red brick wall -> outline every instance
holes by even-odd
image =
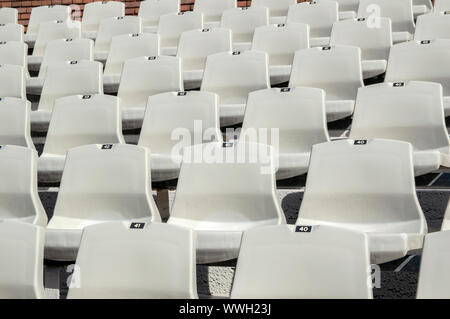
[[[82,11],[84,7],[84,4],[97,1],[99,0],[0,0],[0,7],[11,7],[19,9],[19,23],[23,24],[25,27],[28,25],[28,21],[32,8],[38,6],[45,5],[58,4],[69,5],[74,4],[80,6],[81,12],[77,17],[75,13],[73,16],[74,19],[80,19],[82,15]],[[126,15],[135,15],[138,13],[139,7],[141,0],[122,0],[126,5]],[[181,0],[181,10],[184,11],[192,10],[195,0]],[[238,0],[238,5],[242,7],[250,6],[251,2],[252,1]],[[298,0],[298,2],[302,2],[307,0]],[[120,1],[118,0],[110,0],[113,1]]]

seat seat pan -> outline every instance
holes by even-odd
[[[362,231],[368,235],[371,263],[378,264],[389,262],[404,257],[408,252],[422,248],[424,238],[426,231],[421,229],[420,220],[415,220],[400,222],[390,222],[375,224],[363,224],[336,222],[306,219],[301,218],[297,221],[296,225],[327,225],[337,227],[346,228],[358,231]],[[415,228],[415,232],[410,231]]]
[[[246,104],[220,104],[220,123],[221,127],[238,124],[243,122],[243,120],[245,112]]]
[[[418,176],[426,174],[437,171],[442,164],[443,155],[442,157],[441,154],[438,150],[428,150],[426,151],[414,151],[413,154],[414,170],[415,176]],[[448,154],[446,159],[450,158]]]
[[[397,44],[402,42],[406,42],[412,40],[413,38],[412,34],[408,33],[410,32],[402,31],[404,32],[392,32],[392,36],[393,44]]]
[[[83,38],[95,40],[97,36],[97,31],[84,31],[83,30],[82,35]]]
[[[330,41],[330,38],[328,37],[313,37],[315,38],[310,38],[310,47],[319,47],[328,46]]]
[[[121,108],[122,116],[122,128],[125,129],[136,129],[141,127],[143,122],[145,112],[145,108],[123,108],[125,107]]]
[[[237,43],[233,43],[233,51],[241,51],[239,52],[250,50],[252,45],[251,42],[235,42]]]
[[[82,219],[59,216],[53,216],[46,229],[45,254],[46,259],[61,261],[72,261],[76,260],[78,249],[81,241],[82,231],[84,227],[95,224],[113,221],[134,222],[144,222],[148,223],[151,222],[150,218],[139,218],[131,220],[123,220],[116,218],[107,218],[107,216],[103,219]]]
[[[158,182],[163,181],[167,181],[177,179],[179,174],[181,163],[181,158],[177,159],[173,159],[170,155],[155,154],[151,154],[151,173],[152,181]]]
[[[31,129],[32,131],[43,132],[47,131],[48,127],[51,117],[51,112],[46,110],[35,110],[37,111],[32,111],[30,116],[31,122]]]
[[[277,180],[280,180],[290,178],[301,175],[307,173],[309,164],[310,153],[287,153],[283,154],[279,154],[278,159],[279,163],[278,164],[278,170],[276,174]]]
[[[285,24],[286,22],[286,16],[273,16],[269,18],[269,24]]]
[[[105,64],[106,61],[108,57],[108,54],[110,53],[106,52],[95,52],[94,54],[94,58],[95,60],[100,62],[104,64]]]
[[[29,48],[33,48],[37,37],[37,34],[24,34],[24,38],[23,38],[25,43],[27,44]]]
[[[290,77],[291,71],[291,65],[272,65],[274,66],[270,66],[269,70],[270,76],[270,81],[272,85],[288,82]]]
[[[382,74],[385,73],[387,66],[387,61],[385,60],[364,60],[360,62],[362,63],[363,79],[368,79]]]
[[[42,89],[45,81],[45,78],[41,77],[32,77],[27,79],[27,84],[26,86],[27,94],[34,95],[39,95],[42,93]]]
[[[161,55],[174,56],[176,56],[178,47],[162,47],[161,50]]]
[[[243,231],[256,227],[267,225],[276,225],[280,223],[275,219],[260,221],[241,221],[221,223],[222,222],[204,222],[171,217],[168,221],[169,224],[173,224],[192,229],[195,231],[197,239],[196,243],[197,259],[197,264],[220,262],[237,258],[239,253],[242,234]]]
[[[203,74],[204,70],[187,70],[183,72],[184,86],[185,90],[200,88],[202,82]]]
[[[158,27],[156,26],[147,26],[143,27],[143,32],[146,33],[157,33],[158,29]]]
[[[41,64],[43,60],[43,56],[38,56],[30,55],[32,56],[28,56],[28,69],[31,71],[39,71],[40,69]]]
[[[62,175],[65,163],[65,156],[45,153],[43,153],[38,160],[38,178],[39,182],[60,182]]]
[[[444,109],[444,113],[445,117],[446,117],[450,116],[450,96],[444,96],[443,99]]]
[[[103,79],[104,93],[117,93],[119,87],[121,75],[119,74],[110,74],[106,75],[103,75]]]
[[[339,14],[339,20],[342,20],[355,19],[357,15],[355,11],[340,11]]]
[[[326,107],[327,121],[330,122],[342,119],[350,116],[353,114],[355,102],[354,100],[330,100],[326,101]]]

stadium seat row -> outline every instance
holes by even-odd
[[[231,298],[371,298],[370,263],[382,263],[397,259],[422,248],[427,225],[416,195],[413,176],[411,145],[404,142],[380,139],[346,140],[316,144],[313,148],[309,174],[296,225],[287,225],[276,194],[271,149],[267,145],[248,143],[216,143],[193,146],[187,149],[183,161],[176,195],[168,221],[163,225],[150,191],[149,151],[138,146],[116,144],[90,145],[74,148],[69,151],[53,217],[46,227],[46,217],[38,198],[36,187],[36,152],[29,149],[15,146],[1,146],[0,151],[0,257],[0,297],[42,297],[42,258],[76,261],[68,298],[196,298],[195,265],[238,258]],[[448,209],[441,232],[426,236],[418,294],[421,298],[449,296],[447,277],[448,259],[448,228],[450,213]],[[333,260],[333,272],[329,268],[329,260]]]

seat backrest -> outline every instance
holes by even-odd
[[[140,34],[126,34],[112,37],[112,40],[108,57],[106,63],[104,74],[105,75],[121,74],[124,62],[128,59],[143,56],[157,56],[160,54],[159,39],[159,34],[142,33]]]
[[[47,216],[38,195],[37,186],[37,165],[38,153],[33,149],[19,146],[7,145],[2,145],[0,149],[0,220],[15,220],[43,226],[47,226]]]
[[[338,3],[339,7],[339,11],[352,11],[357,12],[359,6],[360,0],[333,0],[336,1]]]
[[[392,31],[390,19],[381,17],[379,21],[379,27],[375,28],[370,26],[366,18],[360,18],[353,20],[345,20],[334,23],[330,38],[330,46],[343,45],[358,46],[361,50],[361,56],[362,60],[387,60],[389,55],[390,49],[392,45]]]
[[[310,232],[302,231],[302,226],[285,225],[261,227],[245,231],[243,236],[230,298],[288,298],[297,299],[309,298],[320,299],[334,298],[343,299],[353,299],[372,298],[369,251],[367,238],[365,234],[359,232],[323,225],[310,228]],[[333,272],[328,268],[333,264]]]
[[[44,22],[56,20],[66,21],[71,19],[71,9],[69,6],[61,5],[51,5],[47,6],[40,6],[32,8],[32,9],[28,25],[26,35],[33,35],[37,34],[41,23]]]
[[[216,28],[208,29],[186,31],[181,34],[178,46],[177,57],[183,58],[183,70],[203,70],[205,67],[206,59],[208,55],[221,52],[232,51],[232,33],[230,29]]]
[[[299,86],[303,86],[316,87],[325,90],[327,100],[355,100],[358,88],[364,86],[362,78],[361,55],[361,49],[351,46],[335,46],[333,47],[322,47],[300,50],[295,53],[289,84],[290,87]]]
[[[25,299],[44,298],[43,275],[44,269],[43,265],[44,259],[45,228],[25,223],[14,221],[0,221],[0,298],[5,299]]]
[[[72,276],[72,283],[75,287],[69,289],[68,299],[81,298],[155,298],[160,299],[175,298],[180,299],[197,298],[195,233],[187,228],[171,225],[155,223],[129,223],[113,222],[89,226],[84,229],[74,272]]]
[[[56,99],[44,147],[43,153],[60,155],[65,156],[67,151],[73,147],[91,144],[124,143],[122,134],[121,115],[118,97],[107,95],[94,94],[92,95],[75,95]]]
[[[3,7],[1,8],[0,9],[0,24],[18,24],[18,9],[15,8]]]
[[[184,90],[182,71],[182,60],[176,57],[162,56],[154,57],[138,57],[127,60],[124,64],[120,83],[117,96],[121,99],[121,108],[145,108],[147,103],[148,97],[159,93]]]
[[[336,1],[322,0],[320,1],[306,2],[290,5],[286,21],[288,23],[296,22],[308,24],[310,27],[310,37],[329,37],[332,29],[332,25],[339,20],[338,5]]]
[[[437,12],[442,12],[450,10],[450,1],[448,0],[435,0],[434,3],[434,11]]]
[[[196,0],[194,4],[193,10],[203,13],[205,23],[209,22],[220,21],[223,11],[237,7],[237,0]]]
[[[151,181],[149,153],[147,149],[133,145],[125,144],[107,144],[101,145],[94,144],[71,148],[67,153],[66,160],[53,216],[73,217],[80,220],[87,219],[91,221],[119,220],[128,219],[150,219],[154,221],[160,221],[160,217],[151,193]],[[87,226],[87,220],[83,226]]]
[[[329,141],[328,131],[326,123],[325,100],[325,92],[320,89],[304,87],[297,87],[295,88],[274,88],[256,91],[250,93],[248,98],[244,120],[240,137],[241,141],[248,140],[255,142],[272,145],[274,148],[274,152],[285,153],[309,153],[313,144]],[[271,129],[277,129],[278,139],[273,140]]]
[[[271,25],[256,27],[251,48],[253,50],[266,52],[269,56],[269,65],[292,65],[294,54],[297,50],[309,48],[309,27],[307,24],[295,23]]]
[[[258,6],[265,7],[269,8],[269,13],[271,17],[273,17],[286,16],[290,5],[298,3],[297,2],[297,0],[254,0],[251,2],[251,6]]]
[[[425,40],[444,39],[450,39],[450,12],[447,11],[443,12],[437,12],[420,15],[417,19],[415,32],[414,36],[414,40],[419,41]]]
[[[305,191],[297,222],[302,219],[312,219],[316,221],[341,222],[365,232],[377,232],[377,225],[382,225],[383,232],[390,232],[415,233],[426,230],[426,222],[419,204],[415,189],[411,144],[401,141],[379,139],[359,140],[348,139],[313,145]]]
[[[26,86],[25,73],[24,68],[18,65],[4,64],[0,64],[0,97],[14,97],[23,99],[26,98]]]
[[[55,21],[50,21],[41,23],[39,29],[33,51],[33,56],[43,56],[45,52],[46,47],[49,42],[53,40],[70,38],[73,39],[81,39],[81,26],[79,22],[74,22],[58,20],[60,21],[53,20]]]
[[[158,33],[161,38],[161,47],[177,47],[181,34],[186,31],[197,29],[203,29],[203,14],[199,12],[180,12],[178,13],[171,13],[163,15],[160,17],[158,25]]]
[[[28,69],[27,61],[28,45],[22,42],[16,41],[10,41],[6,42],[0,42],[0,64],[8,64],[20,66],[24,68],[24,71]]]
[[[108,52],[110,48],[111,41],[114,36],[125,34],[134,34],[142,32],[142,25],[140,17],[132,16],[122,16],[120,17],[115,17],[103,19],[100,23],[95,43],[95,47],[94,52]]]
[[[219,95],[221,104],[245,104],[249,93],[256,90],[269,88],[268,56],[265,52],[251,51],[246,51],[242,52],[226,52],[209,55],[207,59],[201,87],[201,91],[213,92]]]
[[[410,81],[412,82],[382,83],[372,85],[359,89],[356,104],[350,135],[351,139],[376,138],[382,138],[399,140],[410,142],[415,150],[446,149],[446,153],[449,153],[450,142],[445,122],[443,108],[442,87],[439,83]]]
[[[102,20],[107,18],[123,16],[125,15],[125,3],[118,1],[99,1],[85,4],[83,13],[82,22],[82,32],[93,31],[98,31],[99,25]]]
[[[147,0],[141,2],[138,14],[142,19],[143,26],[158,26],[160,16],[171,13],[176,13],[180,12],[180,0]]]
[[[172,155],[176,146],[180,152],[183,146],[188,146],[215,141],[222,141],[222,137],[220,131],[218,101],[218,97],[215,93],[191,91],[189,92],[171,92],[158,94],[149,97],[143,124],[138,144],[140,146],[148,147],[154,154]]]
[[[38,110],[52,111],[55,100],[62,97],[78,94],[103,94],[103,88],[102,71],[103,67],[100,62],[94,61],[80,60],[82,61],[73,61],[55,62],[48,66],[46,77],[43,87],[41,97],[39,103]]]
[[[272,220],[284,223],[285,218],[275,191],[275,171],[272,151],[270,146],[252,143],[206,143],[184,148],[183,159],[177,186],[177,192],[168,223],[175,219],[192,220],[201,224],[207,224],[209,229],[216,227],[216,222],[242,222],[242,231],[250,220],[254,222]]]
[[[24,27],[20,24],[6,23],[8,24],[0,24],[0,42],[17,41],[23,42]]]
[[[385,79],[386,82],[405,82],[409,80],[427,81],[440,83],[443,88],[444,97],[450,95],[450,39],[438,39],[436,40],[426,40],[419,42],[411,41],[394,45],[391,49]],[[423,62],[428,60],[428,64]]]
[[[225,10],[222,15],[221,22],[221,27],[231,29],[233,34],[233,43],[244,42],[252,42],[254,32],[256,27],[270,24],[269,23],[269,9],[265,7],[244,7],[240,8],[236,8]]]
[[[10,97],[0,97],[0,145],[14,145],[26,147],[33,149],[36,149],[31,138],[30,127],[30,121],[31,103],[25,99],[14,98]]]
[[[415,26],[414,22],[412,0],[360,0],[360,3],[358,11],[358,17],[363,18],[367,18],[376,22],[377,17],[381,16],[382,17],[390,18],[392,22],[392,32],[400,32],[405,31],[414,34]]]
[[[39,78],[44,78],[46,77],[48,65],[55,63],[66,61],[76,61],[87,60],[92,61],[94,57],[93,52],[94,42],[89,39],[76,39],[69,38],[65,39],[60,39],[51,41],[47,44],[40,68],[39,73]]]
[[[423,252],[421,258],[420,270],[418,283],[417,294],[417,299],[446,299],[450,298],[450,292],[449,287],[450,283],[450,279],[448,271],[448,266],[450,263],[450,254],[448,242],[450,241],[450,231],[441,231],[429,234],[425,238]]]

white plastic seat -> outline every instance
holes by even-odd
[[[201,91],[213,92],[219,95],[220,111],[220,123],[222,127],[241,123],[243,119],[248,95],[250,92],[262,89],[266,89],[270,87],[268,67],[268,56],[265,52],[253,51],[246,51],[242,52],[226,52],[209,55],[207,59],[201,87]]]
[[[302,86],[316,87],[325,90],[326,94],[326,109],[328,122],[345,118],[352,115],[356,98],[358,88],[364,86],[363,82],[361,66],[361,51],[358,47],[350,46],[339,46],[314,48],[296,51],[295,55],[289,83],[289,87]]]
[[[46,47],[49,42],[53,40],[64,39],[70,38],[71,39],[81,39],[81,26],[79,22],[65,21],[50,21],[48,22],[41,23],[37,35],[32,55],[28,57],[28,61],[29,69],[33,71],[38,71],[42,62],[45,53]]]
[[[233,37],[233,51],[242,51],[250,49],[254,34],[255,28],[269,24],[269,9],[265,7],[243,7],[225,10],[222,15],[221,22],[221,28],[228,28],[232,30]]]
[[[269,8],[270,22],[272,24],[284,24],[286,19],[289,8],[290,5],[297,4],[297,0],[254,0],[251,2],[251,6],[256,6],[265,7]]]
[[[8,97],[0,97],[0,145],[14,145],[26,147],[32,149],[36,149],[31,138],[30,123],[31,103],[24,99]]]
[[[197,11],[203,13],[205,28],[217,27],[219,26],[222,14],[225,10],[237,8],[237,0],[195,0],[193,11]]]
[[[161,54],[175,56],[177,52],[178,45],[181,34],[186,31],[198,29],[203,29],[203,14],[199,12],[181,12],[177,13],[171,13],[160,16],[157,32],[160,36]]]
[[[414,40],[419,41],[425,40],[444,39],[450,39],[450,12],[433,12],[435,13],[430,13],[419,16],[416,23],[416,27],[414,36]]]
[[[356,13],[358,10],[360,0],[333,0],[336,1],[338,3],[339,7],[339,11],[340,15],[345,12],[351,12],[356,15]],[[345,13],[345,15],[348,15],[350,13]]]
[[[158,210],[151,194],[150,156],[147,149],[133,145],[121,144],[106,144],[104,145],[89,145],[73,148],[68,151],[54,213],[47,227],[45,255],[47,259],[56,260],[75,260],[80,242],[82,231],[86,226],[113,221],[132,222],[156,222],[161,221]]]
[[[300,299],[310,298],[325,299],[333,298],[342,299],[372,299],[372,293],[369,254],[367,236],[359,232],[326,226],[306,227],[291,225],[261,227],[244,232],[233,283],[231,298],[244,299],[248,298],[253,299],[267,298]],[[310,232],[304,232],[300,229],[310,229]],[[331,263],[333,271],[329,271]]]
[[[68,150],[74,147],[91,144],[125,143],[122,134],[119,101],[117,97],[106,95],[95,94],[91,95],[76,95],[64,97],[56,100],[48,130],[44,147],[43,152],[38,161],[39,182],[59,182],[64,168],[65,157]]]
[[[24,41],[31,47],[33,47],[41,23],[55,20],[60,21],[64,21],[71,20],[71,9],[69,6],[61,5],[50,5],[48,6],[40,6],[32,8],[32,9],[26,33],[24,37]]]
[[[160,16],[167,14],[180,12],[180,0],[147,0],[141,2],[138,15],[142,20],[144,32],[149,33],[156,33],[159,21]]]
[[[124,64],[120,83],[117,96],[120,98],[122,113],[123,129],[135,129],[141,127],[148,98],[150,96],[161,93],[176,91],[184,91],[182,75],[182,61],[180,58],[167,56],[161,56],[157,57],[138,57],[127,60]]]
[[[0,64],[7,64],[16,65],[22,67],[25,73],[26,79],[29,75],[28,70],[27,57],[28,47],[25,43],[17,41],[10,41],[6,42],[0,42]]]
[[[450,39],[438,39],[436,40],[424,40],[419,42],[411,41],[395,45],[391,48],[388,66],[385,78],[385,82],[405,82],[411,80],[435,82],[439,83],[443,86],[444,104],[444,110],[445,116],[450,116]]]
[[[43,265],[44,261],[43,257],[45,232],[45,228],[31,224],[13,221],[0,221],[0,299],[38,299],[45,298],[44,293],[44,279],[43,277],[44,269]]]
[[[363,77],[365,79],[377,76],[385,73],[387,66],[387,62],[392,44],[392,35],[391,22],[389,18],[385,18],[379,17],[379,27],[375,28],[370,26],[366,18],[361,18],[353,20],[347,20],[336,22],[333,26],[330,39],[330,45],[350,45],[359,47],[361,50]]]
[[[6,64],[0,64],[0,97],[13,97],[22,99],[26,99],[25,84],[25,73],[24,68],[18,65]]]
[[[215,93],[193,91],[189,92],[172,92],[159,94],[149,97],[138,145],[149,148],[152,152],[151,157],[152,181],[166,181],[178,178],[182,158],[181,147],[210,142],[218,142],[222,141],[222,137],[219,126],[218,96]],[[177,148],[180,154],[175,153]]]
[[[18,24],[18,10],[15,8],[4,7],[0,8],[0,24]]]
[[[410,0],[360,0],[360,3],[358,13],[358,17],[363,18],[368,18],[369,23],[377,23],[377,16],[381,15],[383,17],[390,18],[392,23],[393,40],[393,44],[412,40],[415,29],[412,1]]]
[[[305,24],[295,23],[291,23],[287,24],[283,24],[263,26],[256,28],[254,35],[251,49],[253,50],[266,52],[269,57],[269,68],[271,84],[277,84],[289,81],[290,74],[295,52],[298,50],[309,48],[309,26]]]
[[[56,99],[67,96],[79,94],[103,94],[102,71],[102,66],[101,62],[83,60],[81,61],[73,61],[55,62],[48,66],[45,81],[37,110],[32,112],[31,117],[31,126],[33,131],[46,131],[51,117],[51,113]]]
[[[12,145],[2,145],[0,149],[0,221],[19,221],[45,227],[47,223],[47,216],[39,197],[37,187],[37,153],[34,149]]]
[[[256,91],[249,94],[244,120],[240,137],[240,141],[248,141],[272,145],[274,149],[274,155],[278,163],[277,180],[285,179],[304,174],[308,171],[311,147],[315,144],[330,141],[326,124],[325,99],[325,92],[321,89],[302,87],[295,88],[275,88]]]
[[[128,59],[136,57],[147,56],[160,56],[159,35],[156,34],[142,33],[140,34],[126,34],[113,37],[108,57],[106,63],[103,78],[104,89],[105,93],[113,93],[117,92],[119,85],[124,62]]]
[[[434,3],[434,12],[442,12],[450,10],[450,0],[435,0]]]
[[[223,52],[232,51],[232,33],[230,29],[216,28],[210,29],[184,31],[180,37],[178,48],[176,56],[182,59],[183,63],[183,70],[184,88],[187,89],[199,88],[201,84],[207,56],[211,54]]]
[[[66,39],[59,39],[48,42],[37,77],[32,77],[27,79],[27,94],[40,95],[45,81],[48,66],[54,63],[69,61],[77,61],[86,60],[93,61],[93,52],[94,42],[89,39],[75,39],[70,38]]]
[[[7,23],[9,24],[0,24],[0,42],[17,41],[23,42],[24,36],[23,37],[24,32],[24,28],[23,25],[19,24]]]
[[[305,191],[296,225],[329,225],[368,233],[371,262],[378,264],[404,257],[408,252],[422,248],[423,238],[427,231],[427,224],[418,200],[415,187],[411,144],[401,141],[377,139],[361,140],[348,139],[313,145]]]
[[[96,1],[98,2],[86,3],[84,7],[82,21],[81,25],[83,37],[92,39],[96,38],[99,27],[101,20],[108,18],[114,17],[125,16],[125,3],[118,1]]]
[[[450,231],[441,231],[426,235],[421,260],[420,269],[417,292],[417,299],[450,299],[450,278],[448,269],[450,264],[449,256],[450,256],[449,248],[450,236]]]
[[[72,276],[72,283],[74,287],[69,289],[68,299],[145,299],[149,298],[160,299],[198,299],[197,291],[195,253],[195,234],[191,230],[171,225],[154,223],[150,224],[138,223],[139,228],[135,228],[136,223],[115,222],[85,227],[83,234],[74,272]]]
[[[112,39],[114,36],[126,34],[138,34],[142,32],[142,23],[140,17],[132,16],[124,16],[122,17],[115,17],[103,19],[100,23],[95,43],[94,54],[96,60],[104,62],[108,56]]]
[[[421,175],[436,171],[442,166],[450,167],[450,141],[444,118],[442,96],[442,87],[439,83],[410,81],[412,82],[384,83],[372,85],[359,89],[350,135],[350,139],[382,138],[406,141],[412,143],[415,175]]]
[[[218,262],[233,259],[238,256],[242,232],[249,229],[265,225],[272,225],[285,224],[285,218],[276,193],[275,172],[271,147],[266,145],[250,143],[208,143],[185,148],[177,188],[177,193],[172,208],[168,223],[189,228],[195,231],[197,236],[197,263],[203,263]]]
[[[330,36],[333,24],[339,20],[338,5],[336,1],[322,0],[320,1],[306,2],[290,5],[286,21],[288,23],[304,23],[310,25],[310,46],[314,47],[321,46],[325,46],[329,45]]]

